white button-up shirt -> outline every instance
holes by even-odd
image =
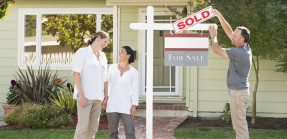
[[[73,61],[73,72],[78,72],[80,73],[81,83],[83,91],[85,98],[89,99],[90,100],[101,100],[101,102],[104,98],[104,84],[107,80],[107,61],[106,57],[104,53],[100,51],[99,60],[98,60],[91,47],[92,46],[89,46],[85,48],[80,48],[75,54]],[[79,94],[77,88],[75,84],[74,94],[73,98],[77,99]]]
[[[120,74],[120,70],[118,68],[118,64],[112,64],[109,69],[108,76],[109,90],[108,88],[109,93],[109,97],[108,99],[106,112],[116,112],[121,113],[130,114],[130,109],[132,105],[138,105],[138,73],[136,69],[132,67],[121,76]]]

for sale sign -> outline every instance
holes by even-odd
[[[182,19],[178,21],[177,21],[174,23],[172,25],[175,31],[175,33],[179,33],[188,28],[194,25],[198,24],[207,20],[215,16],[212,12],[213,9],[212,6],[210,6],[197,12]]]
[[[165,34],[165,66],[208,66],[208,52],[209,44],[208,33],[204,33],[202,34],[198,33],[195,33],[191,34]]]

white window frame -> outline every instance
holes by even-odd
[[[176,66],[175,69],[175,86],[172,86],[172,88],[175,88],[175,92],[153,92],[153,94],[154,96],[159,98],[164,97],[161,99],[165,100],[167,98],[165,97],[173,98],[173,99],[178,97],[179,101],[180,100],[184,99],[181,97],[183,96],[182,91],[182,75],[183,77],[182,67]],[[139,60],[139,68],[141,68],[141,78],[142,76],[141,85],[141,89],[140,96],[144,96],[146,95],[145,88],[146,88],[145,83],[145,61],[145,56],[146,36],[146,32],[144,31],[139,31],[139,35],[138,38],[139,42],[138,43],[140,47],[141,51],[140,56],[141,56],[141,60]],[[142,8],[139,8],[138,17],[139,22],[144,23],[145,23],[145,18],[147,14],[146,9]],[[167,12],[165,12],[169,10],[165,8],[155,8],[154,16],[166,15],[170,15],[171,14]],[[153,86],[153,88],[165,88],[162,86]]]
[[[98,15],[107,14],[111,14],[114,16],[112,17],[117,17],[117,13],[113,12],[113,8],[19,8],[18,11],[18,67],[21,69],[27,69],[26,64],[22,63],[24,56],[24,52],[25,26],[24,22],[26,14],[27,15],[37,15],[36,26],[36,64],[29,64],[32,65],[34,69],[38,69],[40,65],[41,55],[41,48],[42,48],[41,44],[42,16],[44,14],[96,14],[97,16],[97,21],[101,21],[101,16]],[[53,70],[72,70],[72,64],[50,64],[50,69]],[[101,30],[101,22],[97,22],[97,31]],[[113,28],[114,34],[116,34],[117,28],[114,23]],[[113,47],[117,47],[117,41],[113,41]],[[46,64],[42,64],[41,66],[46,66]],[[114,35],[115,38],[118,35]]]

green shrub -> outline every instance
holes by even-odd
[[[222,118],[222,120],[225,120],[227,124],[228,123],[231,121],[231,116],[230,105],[231,104],[227,103],[226,102],[225,107],[223,111],[224,115]],[[251,112],[250,108],[251,110],[251,107],[249,106],[247,107],[246,108],[246,114],[250,114]]]
[[[67,125],[71,124],[71,120],[65,112],[60,108],[54,105],[46,104],[42,105],[38,104],[24,104],[15,109],[12,113],[7,116],[4,120],[7,124],[18,124],[21,126],[29,128],[56,128]]]
[[[106,109],[101,109],[101,112],[100,117],[106,117],[107,116]]]
[[[9,88],[9,91],[6,98],[7,102],[7,104],[13,104],[17,105],[22,104],[22,97],[15,91],[16,89],[19,85],[15,80],[11,80],[11,84]]]
[[[230,107],[229,103],[226,103],[225,106],[223,113],[224,113],[224,117],[222,117],[222,120],[225,120],[227,124],[228,123],[231,121],[231,116]]]
[[[77,103],[75,99],[73,98],[73,94],[72,89],[68,89],[71,90],[66,92],[66,90],[62,91],[63,90],[59,89],[59,94],[58,92],[57,96],[52,95],[50,99],[53,103],[61,108],[66,112],[72,115],[76,114],[77,112]]]
[[[21,106],[17,107],[11,111],[11,113],[5,117],[3,117],[5,122],[10,125],[13,125],[19,123],[18,118],[16,118],[20,116],[20,112],[21,114],[23,110],[23,107],[19,107]]]
[[[48,66],[42,67],[40,66],[38,70],[36,71],[33,70],[32,67],[27,66],[27,71],[25,72],[19,69],[17,73],[16,79],[19,84],[15,90],[21,97],[23,101],[23,103],[38,103],[42,104],[46,103],[50,103],[50,99],[49,98],[52,94],[56,94],[58,88],[62,88],[65,81],[63,81],[59,78],[57,78],[57,73],[54,74],[53,75]]]

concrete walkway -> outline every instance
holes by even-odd
[[[153,122],[153,139],[174,139],[176,138],[172,136],[172,134],[176,127],[186,119],[186,117],[154,117]],[[135,124],[136,138],[139,139],[146,139],[146,127],[145,129],[146,123],[146,118],[142,117],[135,117]],[[124,127],[122,122],[120,120],[119,131],[119,138],[121,139],[125,139]]]
[[[0,120],[0,128],[7,126],[7,125],[4,121]]]

